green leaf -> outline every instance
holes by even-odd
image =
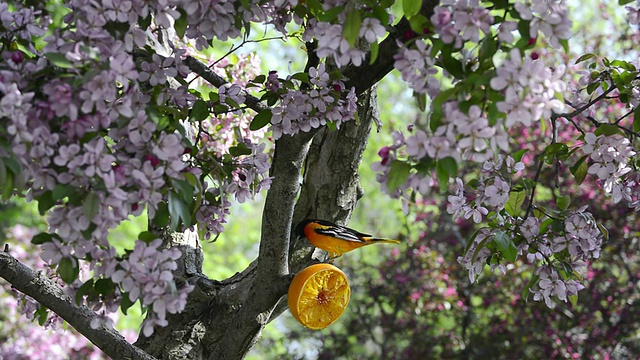
[[[625,5],[630,3],[634,1],[632,0],[618,0],[618,4],[621,5]]]
[[[559,196],[556,201],[557,204],[559,209],[561,210],[565,210],[569,207],[571,200],[570,196],[568,195],[562,195],[564,196]]]
[[[57,200],[61,200],[74,194],[76,190],[76,188],[68,184],[57,184],[52,191],[52,198],[57,201]]]
[[[343,38],[347,41],[352,49],[355,45],[357,38],[358,40],[361,25],[362,21],[361,16],[359,11],[352,6],[348,13],[344,24],[343,25]]]
[[[178,9],[180,16],[179,18],[175,19],[174,27],[177,35],[179,38],[183,38],[185,34],[188,24],[186,11],[182,9]]]
[[[598,126],[598,128],[593,133],[597,136],[603,135],[607,136],[616,135],[624,135],[624,133],[616,125],[608,124],[602,124]]]
[[[416,100],[419,110],[423,112],[426,110],[426,101],[427,103],[426,95],[427,97],[426,93],[416,93],[414,90],[413,95]]]
[[[209,107],[207,103],[201,99],[198,99],[194,104],[190,112],[189,117],[191,121],[201,121],[209,117],[210,112],[209,111]]]
[[[250,130],[255,131],[260,129],[269,124],[271,119],[273,115],[270,109],[265,109],[261,111],[253,118],[253,119],[250,124]]]
[[[490,61],[496,53],[497,45],[497,39],[492,36],[486,36],[484,40],[482,41],[482,45],[480,50],[479,59],[481,63],[484,63]]]
[[[509,215],[514,216],[518,215],[523,204],[526,198],[526,191],[511,191],[509,195],[509,199],[505,205],[505,209]]]
[[[578,185],[583,184],[581,183],[585,180],[588,170],[587,159],[590,155],[585,155],[579,159],[574,165],[570,167],[570,171],[574,176]]]
[[[120,308],[124,315],[127,315],[127,312],[129,308],[135,304],[135,302],[130,300],[129,293],[123,293],[122,295]]]
[[[39,325],[42,326],[47,322],[48,316],[48,309],[44,306],[42,304],[38,304],[38,307],[34,314],[35,318],[37,318]]]
[[[609,234],[608,230],[605,226],[600,223],[597,223],[597,227],[598,227],[603,236],[605,241],[608,241],[609,239]]]
[[[83,297],[86,294],[91,290],[93,289],[94,280],[95,279],[91,278],[80,286],[76,292],[75,297],[75,302],[78,306],[82,303]]]
[[[153,222],[156,226],[161,227],[166,227],[169,223],[169,213],[167,205],[165,202],[160,202],[158,205],[157,209],[153,218]]]
[[[14,185],[14,177],[12,176],[6,176],[5,182],[2,185],[1,190],[2,196],[2,200],[3,202],[7,202],[13,195]],[[41,216],[45,213],[41,212]],[[39,205],[40,207],[40,202]]]
[[[404,162],[398,160],[394,160],[390,167],[387,182],[387,186],[390,194],[396,190],[407,181],[410,173],[411,167],[410,165]]]
[[[256,76],[251,82],[255,83],[259,83],[261,84],[265,82],[266,80],[266,76],[263,74]]]
[[[549,227],[551,226],[554,221],[554,219],[548,218],[541,223],[539,230],[539,235],[541,235],[547,232],[548,232]]]
[[[3,159],[0,158],[0,184],[4,184],[6,182],[7,176],[7,170],[4,163]]]
[[[251,149],[250,149],[243,143],[238,143],[237,145],[230,148],[229,149],[229,153],[233,156],[250,155],[251,153]]]
[[[461,80],[464,76],[464,72],[463,67],[461,62],[453,57],[450,52],[446,51],[448,52],[443,52],[442,61],[444,69],[448,72],[453,76]]]
[[[598,81],[588,84],[586,89],[588,94],[592,94],[594,90],[598,88],[600,86],[600,82],[596,82]]]
[[[525,287],[522,292],[522,298],[526,301],[524,302],[528,302],[528,296],[530,292],[531,287],[538,282],[539,276],[537,275],[533,275]]]
[[[513,157],[516,163],[521,161],[524,154],[529,150],[525,149],[521,149],[513,154]]]
[[[184,226],[187,227],[191,225],[191,213],[185,203],[179,195],[172,191],[169,194],[168,208],[170,216],[170,228],[173,230],[178,230],[181,219]]]
[[[567,297],[574,308],[577,305],[578,295],[576,294],[572,295],[570,295]]]
[[[194,191],[194,187],[186,181],[177,179],[171,179],[172,188],[177,191],[181,198],[185,203],[189,203],[193,201]]]
[[[138,23],[141,29],[144,30],[145,30],[150,26],[151,22],[151,14],[150,14],[145,17],[146,18],[139,17]]]
[[[78,262],[75,258],[65,257],[60,260],[58,264],[58,273],[63,281],[68,284],[72,283],[78,278],[79,270]]]
[[[530,20],[520,20],[518,23],[518,30],[521,36],[521,39],[524,45],[524,46],[528,46],[528,42],[530,38]],[[521,56],[523,54],[522,50],[521,52]],[[521,50],[523,49],[522,47]]]
[[[594,58],[598,59],[596,58],[598,57],[594,54],[592,53],[588,53],[579,57],[575,62],[575,64],[577,64],[584,61]]]
[[[452,157],[444,157],[446,158],[439,159],[437,162],[437,167],[441,167],[444,172],[446,173],[449,178],[453,178],[457,176],[458,174],[458,166],[454,158]]]
[[[292,79],[298,80],[304,83],[309,83],[310,81],[308,73],[303,72],[299,72],[299,73],[294,74],[289,78]]]
[[[503,231],[496,231],[494,237],[493,241],[497,246],[498,250],[504,258],[511,262],[515,261],[517,257],[517,249],[512,239]]]
[[[20,163],[15,159],[11,157],[7,158],[4,158],[4,161],[7,168],[8,169],[15,175],[21,174],[22,170]]]
[[[336,19],[340,13],[344,10],[344,6],[339,6],[330,9],[326,11],[320,13],[317,17],[319,21],[326,22],[330,22]],[[322,5],[319,5],[320,11],[322,11]]]
[[[634,116],[633,123],[633,131],[636,133],[640,132],[640,106],[639,106],[634,109],[633,118]]]
[[[421,14],[417,14],[413,16],[412,16],[410,20],[409,21],[411,29],[417,34],[422,34],[426,31],[425,30],[429,29],[430,22],[429,21],[426,17]]]
[[[409,19],[413,16],[419,13],[420,9],[421,9],[422,1],[416,0],[403,0],[402,3],[403,10],[405,17]]]
[[[378,56],[379,50],[379,45],[377,41],[375,42],[370,44],[370,59],[369,64],[373,64],[376,60]]]
[[[49,242],[56,236],[53,234],[43,232],[36,235],[31,239],[31,243],[34,244],[38,245],[43,244],[47,242]]]
[[[98,294],[105,296],[112,295],[115,291],[115,284],[111,281],[113,280],[108,279],[100,278],[102,279],[98,279],[95,283],[94,288]]]
[[[40,215],[44,215],[46,211],[53,207],[56,203],[56,202],[52,197],[52,192],[50,191],[45,191],[44,193],[37,197],[35,198],[38,202],[38,208]],[[12,182],[12,177],[8,177],[7,180],[11,180]],[[3,194],[5,190],[3,187]]]
[[[383,26],[384,26],[389,23],[389,15],[387,11],[388,7],[383,5],[383,4],[378,3],[378,6],[374,5],[371,14],[380,21]]]
[[[148,231],[143,231],[138,234],[138,238],[148,244],[158,238],[159,237],[152,232]]]
[[[47,59],[53,64],[58,67],[63,68],[69,68],[67,69],[73,68],[73,63],[65,57],[65,55],[61,53],[51,52],[49,52],[44,54]]]
[[[84,201],[83,202],[83,211],[85,216],[89,221],[93,220],[98,213],[100,204],[100,200],[98,196],[97,196],[95,192],[89,192]]]

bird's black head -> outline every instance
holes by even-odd
[[[305,226],[311,222],[316,221],[313,219],[307,219],[303,220],[297,224],[294,230],[295,234],[300,237],[305,237],[304,230]]]

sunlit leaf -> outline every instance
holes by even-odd
[[[410,18],[415,15],[419,13],[420,10],[422,5],[422,1],[416,0],[403,0],[402,3],[403,10],[405,17]]]
[[[357,8],[351,7],[348,13],[344,24],[343,25],[343,38],[347,41],[352,49],[355,45],[357,38],[358,40],[361,25],[362,21],[360,12]]]
[[[509,199],[505,205],[505,209],[509,215],[514,216],[518,216],[520,211],[521,207],[525,201],[526,197],[526,191],[511,191],[509,195]]]
[[[582,183],[586,177],[588,170],[587,157],[588,159],[589,155],[585,155],[579,159],[574,165],[570,167],[570,172],[574,175],[577,185],[582,184]]]
[[[390,193],[392,193],[402,185],[405,183],[408,178],[410,173],[411,167],[410,165],[404,162],[395,160],[391,165],[388,176],[387,185]]]

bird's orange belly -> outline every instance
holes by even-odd
[[[342,254],[363,246],[368,244],[364,242],[349,241],[335,238],[328,236],[316,235],[310,238],[310,242],[315,246],[321,249],[326,251],[330,254],[339,256]]]

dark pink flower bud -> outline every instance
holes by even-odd
[[[145,158],[145,160],[150,161],[151,165],[154,167],[156,167],[159,163],[160,162],[158,158],[152,155],[146,155]]]
[[[386,147],[382,147],[378,152],[378,154],[381,158],[385,159],[388,158],[390,152],[390,148],[388,146],[384,146]]]
[[[11,54],[11,59],[14,63],[19,64],[23,62],[24,58],[24,56],[22,52],[20,51],[16,51]]]

